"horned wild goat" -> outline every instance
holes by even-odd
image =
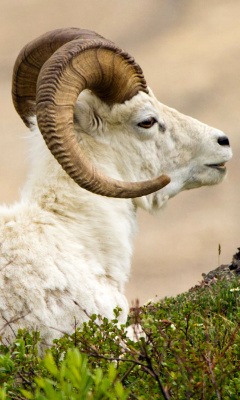
[[[14,66],[12,94],[15,108],[31,132],[30,146],[31,158],[30,172],[18,204],[0,207],[0,333],[3,341],[12,340],[17,329],[40,330],[45,345],[50,345],[52,340],[63,332],[72,333],[75,315],[79,324],[87,320],[87,316],[96,313],[111,318],[115,307],[119,306],[122,310],[120,321],[125,323],[128,312],[128,305],[124,292],[124,286],[129,276],[132,251],[132,239],[136,231],[136,214],[139,207],[151,212],[159,210],[172,197],[184,190],[220,183],[226,174],[225,163],[232,157],[228,138],[223,133],[160,103],[149,89],[139,66],[133,58],[110,41],[91,31],[69,28],[49,32],[26,45],[19,55]]]

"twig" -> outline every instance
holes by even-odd
[[[33,392],[35,391],[33,385],[32,381],[30,381],[23,376],[21,372],[18,372],[18,374],[25,384],[29,385],[33,391]]]
[[[77,324],[76,317],[74,317],[74,347],[77,347],[77,341],[76,332],[77,334],[76,330],[77,328]]]
[[[157,373],[153,367],[151,359],[148,355],[145,343],[141,343],[139,342],[140,347],[142,350],[142,355],[145,359],[147,363],[147,367],[145,366],[150,374],[154,377],[157,382],[161,392],[162,392],[163,396],[165,400],[170,400],[170,398],[168,394],[165,390],[159,377]]]
[[[217,385],[214,374],[213,369],[215,365],[215,363],[211,363],[211,356],[209,346],[209,336],[207,330],[207,325],[205,321],[205,330],[207,349],[207,356],[203,355],[204,359],[207,361],[210,374],[210,378],[215,389],[215,390],[217,397],[218,400],[221,400],[220,394],[218,390]]]
[[[211,379],[213,386],[214,386],[217,397],[218,400],[221,400],[220,394],[218,390],[217,385],[213,371],[210,359],[210,354],[208,351],[208,357],[204,356],[205,360],[207,361],[211,377],[212,377]]]
[[[165,400],[171,400],[168,394],[165,390],[165,389],[162,384],[161,380],[160,380],[158,375],[154,369],[152,365],[151,358],[147,356],[146,358],[146,362],[147,360],[149,370],[153,373],[154,377],[156,380],[160,389]]]
[[[124,381],[132,370],[133,370],[136,365],[134,364],[133,363],[130,367],[125,373],[121,379],[120,382],[123,383]]]
[[[11,264],[12,264],[14,260],[11,260],[5,264],[3,268],[0,269],[0,273],[1,272],[7,267]]]
[[[229,340],[229,341],[225,348],[219,356],[215,362],[213,362],[213,369],[215,366],[219,361],[225,354],[231,345],[235,337],[237,332],[239,331],[240,327],[240,323],[238,323],[238,325],[234,331],[230,339]]]
[[[21,319],[25,318],[29,313],[30,315],[30,312],[22,316],[16,318],[9,321],[2,315],[1,314],[2,319],[6,321],[6,325],[5,323],[4,325],[1,329],[0,331],[2,331],[6,326],[10,326],[9,327],[12,331],[16,339],[17,336],[13,329],[11,325],[12,324],[20,320]]]
[[[84,312],[85,315],[90,319],[91,319],[91,317],[87,312],[86,310],[82,308],[76,300],[72,300],[74,304],[78,306],[81,310],[83,312]]]
[[[19,395],[15,393],[9,391],[8,394],[11,395],[11,399],[22,400],[27,400],[27,398],[23,397],[22,397]]]
[[[133,364],[141,366],[144,368],[148,368],[149,367],[145,364],[144,364],[137,360],[132,359],[128,359],[112,357],[107,357],[100,354],[95,350],[95,354],[89,353],[86,355],[98,358],[100,358],[104,359],[108,361],[125,362],[133,363]]]

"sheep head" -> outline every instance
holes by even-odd
[[[225,163],[230,159],[232,154],[228,139],[222,131],[211,127],[195,119],[185,115],[159,102],[150,89],[148,93],[141,91],[130,100],[122,104],[116,104],[111,107],[101,101],[93,94],[87,91],[81,93],[75,107],[75,131],[79,142],[84,142],[84,146],[88,148],[89,155],[97,149],[97,160],[101,167],[101,160],[107,171],[117,170],[122,179],[135,181],[148,180],[163,173],[170,175],[171,181],[166,187],[147,196],[135,199],[133,203],[150,211],[157,211],[169,199],[181,191],[195,188],[205,185],[212,185],[220,183],[226,175],[226,168]]]
[[[140,91],[149,93],[140,67],[136,63],[133,58],[110,42],[94,32],[70,28],[71,29],[55,30],[42,36],[25,46],[20,53],[14,66],[12,92],[15,108],[27,126],[31,126],[31,117],[36,113],[39,128],[49,149],[63,168],[74,181],[82,187],[92,192],[106,196],[128,198],[146,195],[162,188],[170,182],[169,177],[165,174],[145,182],[121,182],[106,176],[94,167],[83,154],[75,137],[73,122],[73,116],[75,103],[80,93],[85,89],[89,89],[107,104],[123,103],[133,97]]]
[[[170,197],[182,190],[219,183],[226,174],[224,163],[231,158],[231,151],[227,137],[220,131],[207,126],[160,103],[147,86],[141,69],[134,59],[110,41],[91,31],[72,28],[49,32],[26,45],[20,53],[14,67],[12,92],[15,108],[27,126],[31,128],[31,117],[36,113],[39,128],[49,149],[66,172],[79,186],[94,193],[111,197],[138,198],[152,193],[152,203],[159,207]],[[101,141],[101,131],[91,125],[91,114],[93,120],[97,117],[104,125],[104,142],[109,144],[109,152],[114,151],[115,145],[118,158],[122,156],[122,163],[127,173],[123,170],[120,174],[124,182],[106,176],[100,169],[96,169],[84,154],[77,140],[76,131],[79,130],[95,137],[95,141]],[[74,128],[74,117],[77,123]],[[145,201],[137,198],[137,202]],[[80,101],[76,103],[79,96]]]

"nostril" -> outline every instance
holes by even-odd
[[[230,146],[230,144],[229,140],[226,136],[222,136],[218,138],[218,144],[222,146]]]

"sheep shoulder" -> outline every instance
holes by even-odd
[[[15,333],[20,328],[40,330],[45,342],[50,343],[53,338],[59,336],[64,332],[71,333],[74,328],[75,318],[79,324],[87,320],[92,313],[100,313],[111,319],[114,308],[118,305],[123,309],[122,320],[125,320],[128,310],[127,300],[123,294],[123,275],[118,265],[111,266],[111,258],[115,260],[117,255],[112,252],[119,252],[120,246],[115,243],[113,238],[106,241],[102,229],[104,220],[99,224],[98,218],[92,218],[94,214],[100,215],[87,198],[89,194],[82,191],[78,215],[69,207],[63,207],[63,194],[61,201],[56,201],[56,197],[51,190],[42,197],[39,203],[31,201],[23,201],[11,207],[1,207],[0,212],[0,333],[6,337],[12,336],[12,331],[8,325],[9,321]],[[62,191],[57,191],[60,199]],[[128,278],[126,270],[124,280]],[[73,201],[72,207],[77,208]],[[96,225],[96,231],[91,225]],[[120,273],[121,278],[117,284]],[[70,199],[64,200],[70,203]]]

